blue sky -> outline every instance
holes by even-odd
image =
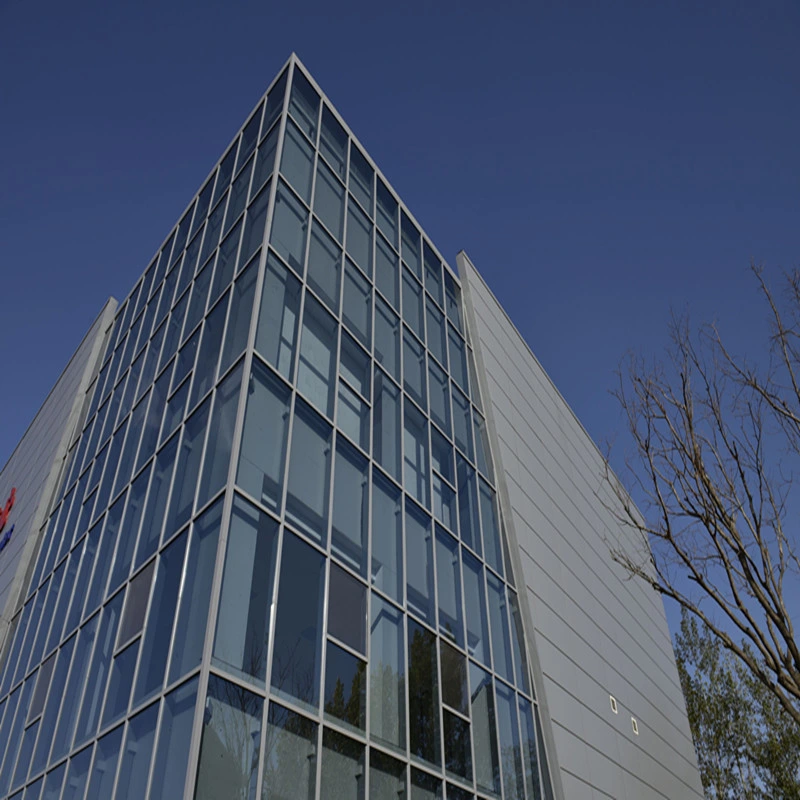
[[[230,2],[167,3],[41,2],[1,1],[0,6],[0,375],[0,463],[4,463],[108,294],[124,297],[221,152],[291,51],[297,52],[450,263],[465,248],[591,435],[599,442],[614,438],[622,422],[613,397],[614,371],[627,351],[660,354],[671,309],[688,310],[695,322],[717,320],[736,350],[750,351],[764,330],[748,266],[752,258],[765,264],[772,279],[800,263],[800,9],[795,2],[600,2],[335,4]]]

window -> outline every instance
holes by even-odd
[[[277,509],[281,498],[288,426],[290,393],[289,389],[267,369],[254,360],[253,371],[248,384],[248,394],[236,480],[238,485],[256,499],[273,509]]]
[[[274,642],[274,649],[271,679],[273,690],[315,708],[319,698],[319,679],[320,675],[323,595],[325,564],[324,556],[287,530],[284,537]]]
[[[333,510],[332,541],[332,554],[361,575],[366,575],[368,516],[368,461],[343,440],[338,439],[336,449]]]
[[[267,266],[262,293],[255,347],[257,351],[285,377],[291,380],[294,350],[297,334],[300,300],[300,281],[293,275],[270,253],[267,262]]]
[[[213,654],[214,663],[242,677],[252,676],[262,684],[266,677],[267,651],[278,538],[278,523],[238,496],[234,500],[223,575]]]

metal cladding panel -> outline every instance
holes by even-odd
[[[35,553],[39,532],[60,482],[62,466],[78,423],[85,394],[102,354],[102,343],[113,318],[115,301],[109,300],[72,357],[0,473],[0,501],[4,506],[12,491],[16,488],[16,499],[3,532],[5,536],[13,525],[13,533],[0,553],[0,607],[2,614],[0,621],[0,652],[4,641],[7,627],[17,608],[32,557]]]
[[[538,684],[549,713],[565,797],[666,798],[703,797],[702,788],[662,600],[643,583],[627,580],[624,571],[610,559],[608,541],[624,542],[631,533],[621,528],[607,506],[615,501],[604,485],[602,456],[469,260],[461,253],[458,260],[472,326],[472,337],[488,400],[495,455],[505,475],[505,496],[519,550],[540,669]],[[618,700],[618,714],[611,711],[610,694]],[[638,721],[639,735],[632,732],[632,716]]]

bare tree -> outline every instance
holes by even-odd
[[[771,331],[761,363],[752,363],[732,355],[713,324],[693,333],[686,319],[673,319],[668,359],[652,366],[633,356],[621,373],[617,397],[624,411],[634,450],[626,462],[628,483],[642,513],[607,467],[606,478],[617,502],[609,505],[621,523],[634,532],[635,546],[610,544],[612,555],[632,575],[641,579],[703,621],[718,638],[777,699],[782,707],[800,726],[800,650],[795,634],[790,594],[800,598],[797,503],[792,493],[792,473],[800,462],[800,271],[786,275],[784,291],[776,295],[767,285],[759,267],[751,267],[768,313]]]

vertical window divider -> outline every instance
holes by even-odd
[[[243,376],[241,384],[223,504],[217,548],[197,693],[198,700],[206,698],[213,645],[233,502],[233,489],[239,457],[247,398],[247,390],[252,370],[253,354],[260,303],[264,280],[268,247],[263,242],[259,259],[258,273],[243,366]],[[184,796],[188,800],[193,796],[198,771],[200,744],[202,736],[204,702],[197,702],[190,741]],[[289,100],[296,58],[293,53],[286,66],[279,72],[279,77],[285,74],[287,78],[280,118],[278,122],[279,130],[273,172],[279,167],[282,154]],[[271,230],[278,180],[271,180],[269,188],[269,200],[264,236],[268,236]],[[271,643],[274,631],[271,626],[266,686],[268,687],[271,668]],[[267,719],[268,702],[264,701],[262,711],[262,732]],[[257,797],[261,789],[261,774],[257,779]],[[287,458],[284,467],[284,498],[285,493]],[[273,595],[273,602],[270,613],[273,624],[274,598],[278,595]],[[282,547],[282,534],[279,539],[278,558]],[[262,734],[261,753],[262,758],[265,738]],[[287,436],[291,436],[291,419]],[[277,592],[278,576],[275,582]],[[268,90],[261,102],[265,100]]]

